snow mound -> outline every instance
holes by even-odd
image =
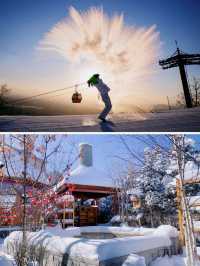
[[[118,215],[114,215],[116,216],[113,216],[109,222],[110,223],[112,224],[117,223],[122,223],[122,218]],[[133,216],[129,215],[128,217],[128,221],[134,221],[137,219]]]
[[[120,223],[121,221],[121,219],[119,215],[116,215],[112,217],[110,221],[110,223]]]
[[[1,252],[0,253],[0,265],[3,266],[14,266],[16,265],[14,259],[10,256]]]
[[[153,233],[140,236],[133,236],[131,235],[126,237],[109,239],[87,239],[80,237],[72,237],[68,235],[77,234],[81,231],[82,232],[112,232],[121,233],[122,231],[131,232],[136,232],[131,228],[115,228],[103,226],[102,227],[96,226],[98,227],[88,227],[63,230],[63,235],[58,227],[55,231],[46,229],[36,232],[27,232],[27,241],[28,245],[38,246],[39,245],[43,246],[47,252],[56,255],[61,256],[67,253],[70,256],[75,257],[79,257],[95,261],[102,261],[113,258],[117,257],[126,256],[130,254],[149,250],[150,249],[165,247],[170,247],[171,241],[168,235],[154,235]],[[4,248],[7,253],[12,255],[16,247],[16,243],[21,242],[22,236],[22,232],[13,232],[5,239],[4,244]]]
[[[123,225],[124,226],[119,227],[115,226],[95,226],[75,227],[70,227],[63,230],[60,226],[51,227],[47,227],[43,232],[49,234],[53,236],[58,236],[62,238],[69,237],[74,237],[81,236],[81,233],[110,233],[118,235],[127,235],[131,236],[140,235],[148,235],[154,232],[156,230],[151,228],[137,227],[131,227]]]
[[[162,225],[160,226],[156,229],[155,230],[153,234],[157,236],[168,236],[169,238],[173,238],[178,237],[178,232],[176,228],[172,226],[168,225]]]
[[[195,229],[199,229],[200,227],[200,221],[193,221],[194,227]]]
[[[130,254],[123,264],[121,265],[124,266],[146,266],[145,260],[144,257],[139,256],[135,254]]]
[[[53,237],[54,236],[58,236],[62,238],[69,237],[73,237],[80,236],[81,232],[80,227],[70,227],[66,229],[63,230],[58,224],[57,226],[53,227],[46,227],[44,231],[48,233],[51,233]]]
[[[182,256],[174,256],[170,257],[166,256],[164,257],[162,257],[158,258],[149,265],[152,266],[187,266],[186,262],[186,258]]]

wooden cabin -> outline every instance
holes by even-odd
[[[112,209],[113,213],[115,213],[117,208],[116,201],[116,192],[115,188],[111,187],[97,186],[91,185],[71,184],[67,183],[62,185],[57,192],[60,196],[60,197],[64,196],[68,191],[74,199],[73,204],[72,202],[70,206],[70,202],[67,198],[63,205],[63,209],[58,210],[58,219],[63,220],[63,225],[64,227],[73,225],[77,226],[81,226],[96,225],[99,221],[99,210],[98,203],[99,199],[109,196],[112,196],[113,200],[113,204]],[[92,201],[89,206],[83,205],[83,201],[84,202],[88,200]]]

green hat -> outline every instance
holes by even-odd
[[[97,84],[98,82],[98,80],[100,75],[98,74],[94,74],[87,82],[89,86],[92,85],[93,86]]]

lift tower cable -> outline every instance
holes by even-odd
[[[16,101],[11,102],[11,104],[21,103],[26,102],[35,98],[37,98],[45,95],[52,94],[57,92],[66,90],[74,88],[78,88],[76,87],[86,84],[86,82],[84,82],[82,83],[73,85],[60,89],[53,90],[42,93],[28,97],[23,98],[15,100]]]

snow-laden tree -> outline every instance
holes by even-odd
[[[117,198],[119,210],[120,221],[123,223],[127,223],[131,215],[132,216],[133,215],[132,210],[130,206],[130,194],[134,194],[139,188],[138,178],[139,176],[138,169],[137,172],[131,164],[131,166],[129,165],[127,170],[121,171],[116,177],[115,175],[114,183],[116,187],[117,194]]]
[[[171,165],[171,159],[173,151],[168,147],[163,147],[159,145],[150,148],[146,148],[144,152],[144,161],[142,169],[142,174],[140,178],[140,186],[143,193],[143,201],[145,213],[145,217],[150,217],[150,222],[152,226],[158,225],[162,223],[167,223],[176,224],[177,205],[176,200],[176,190],[173,184],[171,187],[170,183],[173,181],[177,174],[177,169],[170,169]]]
[[[153,149],[145,149],[144,154],[144,164],[142,168],[142,174],[140,180],[140,187],[143,193],[143,199],[146,211],[149,213],[152,228],[155,224],[154,221],[155,221],[154,217],[157,216],[158,218],[158,211],[160,214],[165,207],[165,200],[164,202],[165,194],[164,177],[166,176],[166,172],[168,163],[168,159],[165,155],[160,149],[161,148],[157,147]]]
[[[178,186],[180,206],[179,207],[179,217],[180,223],[179,221],[182,242],[185,243],[186,248],[187,262],[188,266],[192,265],[196,265],[196,261],[197,255],[194,233],[193,218],[192,220],[191,212],[189,206],[189,202],[187,196],[187,192],[185,186],[185,181],[189,179],[190,181],[193,179],[197,179],[199,175],[199,151],[193,139],[189,138],[184,135],[174,135],[169,137],[172,144],[172,168],[177,169],[177,174]]]
[[[181,151],[183,152],[184,156],[184,174],[183,179],[185,180],[192,179],[196,179],[200,174],[200,150],[198,146],[193,139],[189,138],[190,137],[185,137],[184,142],[184,146],[183,146]],[[173,143],[170,153],[170,163],[168,171],[169,175],[176,177],[178,176],[177,159],[177,155],[176,150],[177,148],[175,144]],[[199,192],[200,188],[200,184],[196,183],[198,184],[186,185],[185,186],[184,185],[187,196],[193,196],[197,194]]]
[[[108,196],[108,197],[101,198],[99,201],[99,206],[98,204],[99,210],[99,214],[101,218],[101,219],[103,222],[107,222],[111,219],[113,214],[112,211],[112,207],[113,201],[112,196]]]

